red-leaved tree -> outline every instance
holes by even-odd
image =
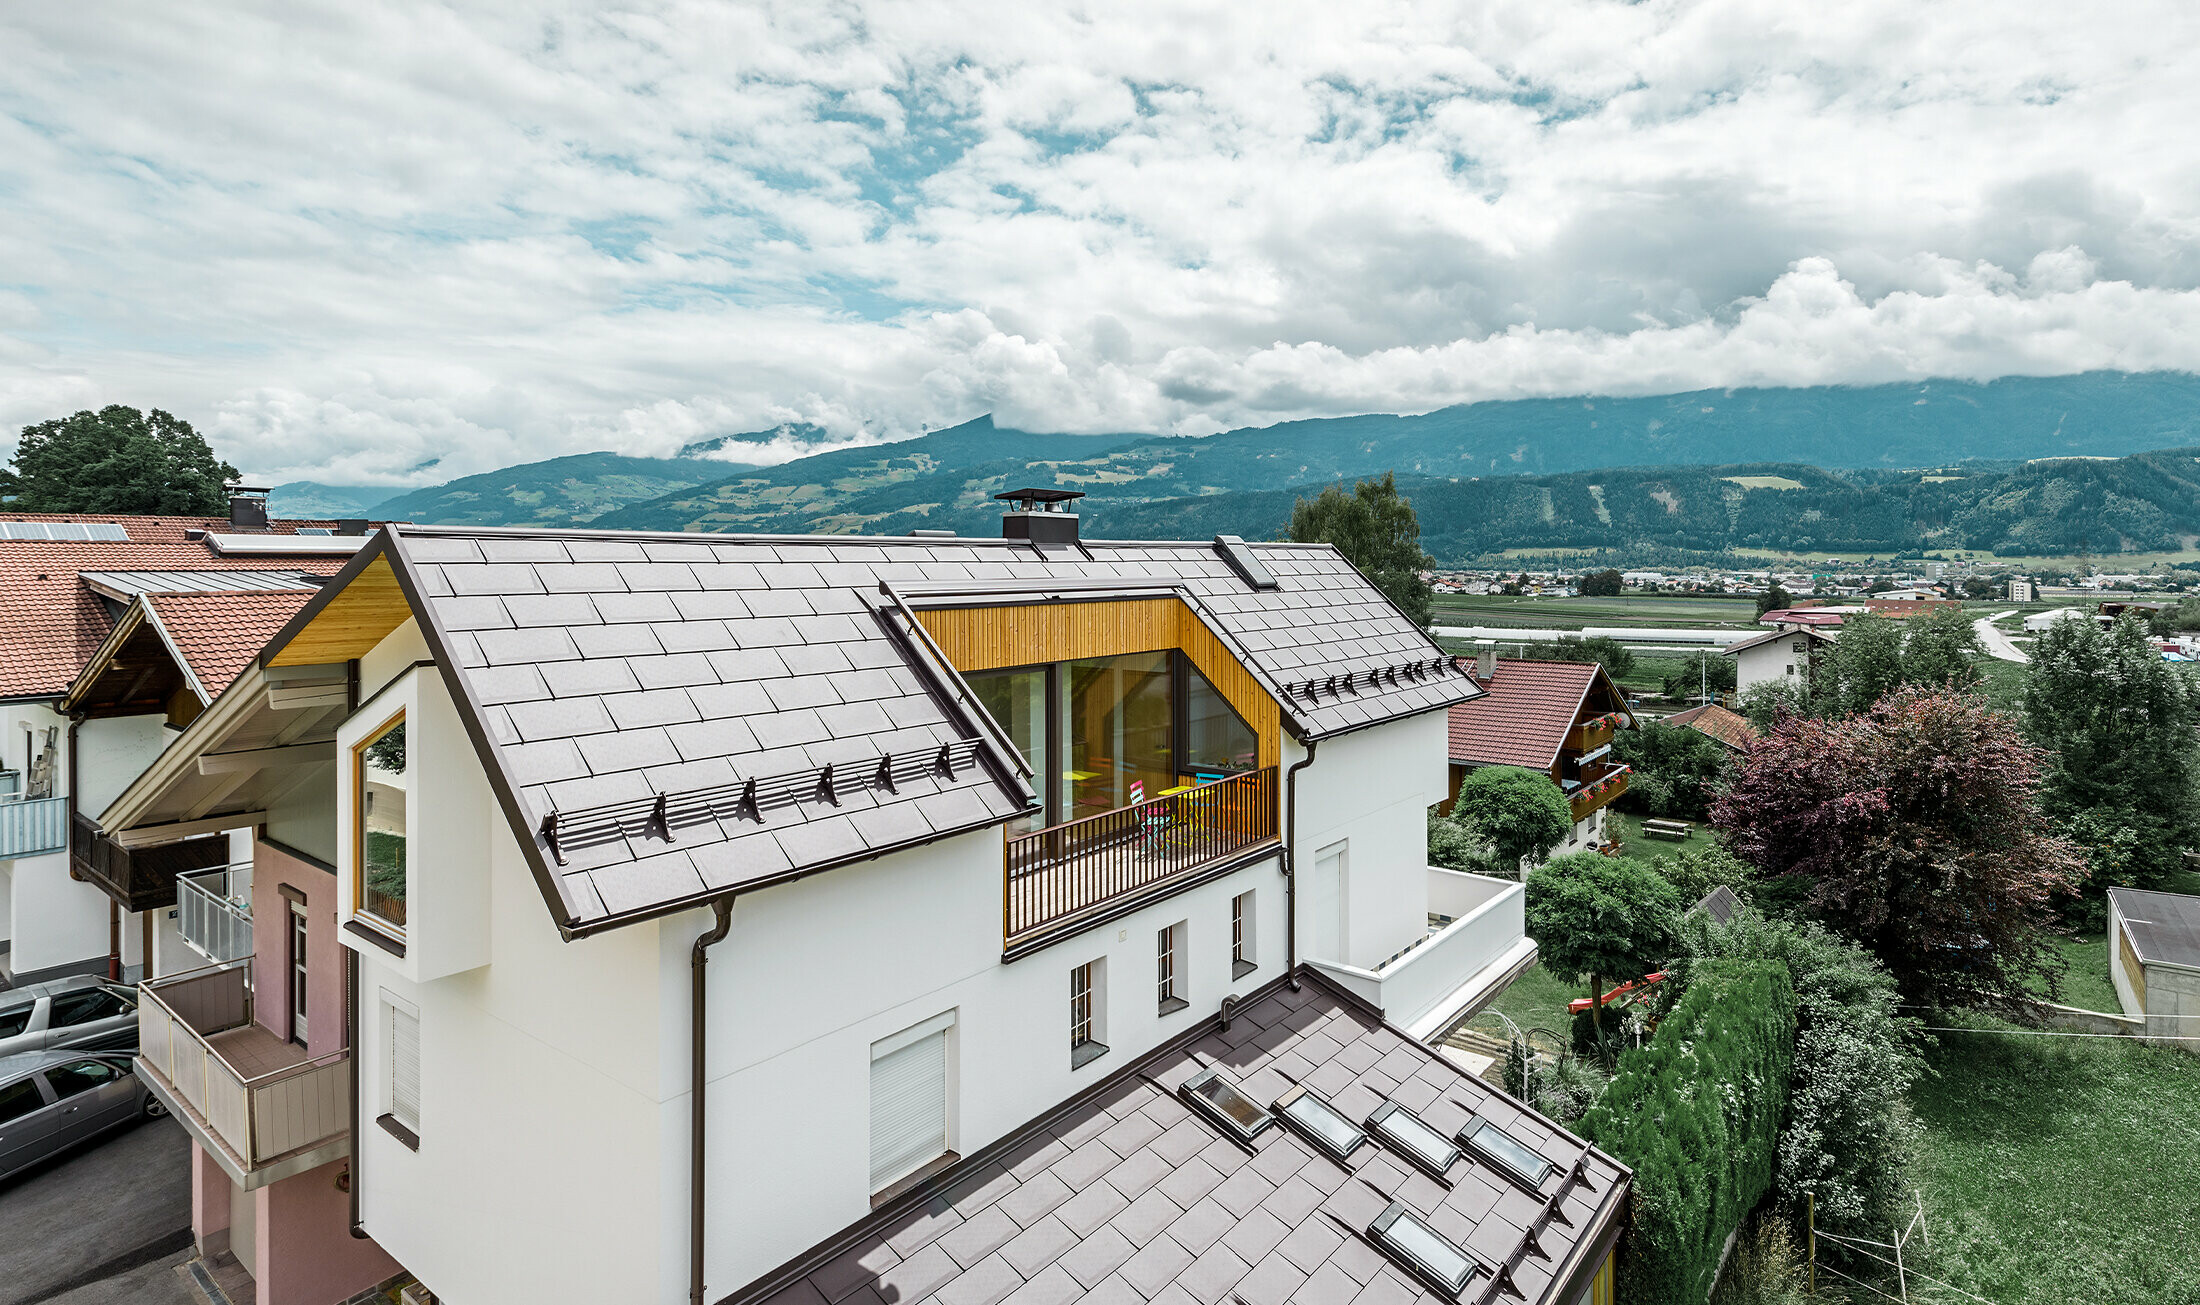
[[[2049,927],[2052,898],[2077,886],[2085,870],[2081,854],[2051,831],[2037,804],[2044,755],[2023,741],[2010,720],[1970,695],[1908,688],[1886,696],[1861,714],[1840,721],[1789,716],[1752,748],[1712,815],[1735,853],[1770,876],[1796,876],[1807,883],[1810,908],[1880,957],[1912,1001],[2017,1011],[2035,990],[2056,995],[2063,966]]]

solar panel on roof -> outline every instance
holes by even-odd
[[[335,533],[331,528],[317,527],[300,527],[295,530],[296,535],[309,536],[331,536]]]
[[[0,539],[19,540],[90,541],[97,540],[128,540],[129,536],[119,523],[45,522],[22,521],[18,522],[0,522]]]

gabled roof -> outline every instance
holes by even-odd
[[[1624,701],[1600,663],[1509,659],[1499,658],[1483,697],[1451,707],[1449,719],[1450,760],[1465,765],[1513,765],[1546,772],[1557,762],[1565,737],[1580,717],[1593,689],[1601,688],[1622,710]]]
[[[312,598],[315,588],[217,593],[199,592],[148,595],[143,600],[152,610],[167,641],[199,687],[203,701],[210,702],[251,665],[261,649]]]
[[[1227,1032],[1211,1018],[1197,1037],[1127,1067],[1107,1084],[961,1163],[806,1255],[725,1298],[729,1305],[945,1305],[1005,1301],[1050,1305],[1224,1305],[1436,1305],[1497,1300],[1523,1305],[1570,1305],[1614,1236],[1632,1176],[1622,1164],[1306,975],[1298,993],[1280,981],[1238,1009]],[[1340,1161],[1279,1122],[1240,1144],[1186,1104],[1178,1089],[1206,1067],[1218,1067],[1262,1108],[1301,1083],[1358,1127],[1387,1100],[1409,1110],[1448,1139],[1473,1119],[1490,1122],[1553,1167],[1531,1193],[1474,1155],[1453,1161],[1440,1183],[1374,1134]],[[1482,1265],[1458,1297],[1441,1294],[1371,1240],[1369,1227],[1395,1200]]]
[[[1665,717],[1662,723],[1671,726],[1692,728],[1736,751],[1743,751],[1758,738],[1758,732],[1747,718],[1716,703],[1709,703]]]
[[[107,599],[81,578],[84,572],[278,571],[329,575],[341,564],[340,559],[220,557],[206,543],[185,540],[183,530],[227,525],[226,518],[106,517],[0,513],[0,520],[119,521],[132,535],[131,541],[0,541],[0,661],[0,698],[60,696],[114,627]],[[309,523],[285,521],[274,524],[278,534]]]
[[[1018,754],[914,623],[911,602],[991,603],[1122,595],[1180,599],[1278,702],[1293,732],[1315,739],[1446,706],[1479,693],[1471,679],[1328,545],[1246,544],[1278,584],[1256,590],[1210,545],[1088,542],[1052,547],[1019,540],[713,536],[397,527],[384,531],[268,648],[269,662],[337,660],[336,651],[311,651],[313,617],[347,598],[350,585],[394,596],[380,619],[385,631],[415,612],[461,711],[477,721],[484,765],[564,931],[576,935],[684,908],[722,894],[1002,822],[1033,801]]]
[[[1722,652],[1730,655],[1785,639],[1803,637],[1825,644],[1835,643],[1834,637],[1816,628],[1803,626],[1790,629],[1777,629],[1727,646]]]

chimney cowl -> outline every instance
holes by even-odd
[[[1067,510],[1065,505],[1084,496],[1083,492],[1057,489],[1026,488],[997,493],[994,499],[1009,502],[1013,506],[1003,517],[1003,537],[1028,541],[1037,544],[1076,544],[1079,539],[1078,514]]]
[[[269,527],[267,504],[268,487],[234,483],[228,486],[230,526],[233,532],[266,531]]]

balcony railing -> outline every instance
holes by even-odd
[[[1011,944],[1122,900],[1161,891],[1167,883],[1277,837],[1276,768],[1269,767],[1176,791],[1142,803],[1090,816],[1008,840],[1006,860],[1005,936]]]
[[[177,884],[178,929],[185,943],[217,964],[248,957],[253,951],[251,903],[252,864],[244,863],[178,875]]]
[[[221,834],[136,849],[123,848],[81,812],[73,816],[73,835],[69,841],[72,868],[80,877],[98,886],[126,910],[134,912],[176,905],[178,874],[224,865],[228,859],[228,836]]]
[[[68,820],[67,799],[62,797],[22,798],[12,794],[0,795],[0,859],[25,857],[58,851],[67,845]]]
[[[1609,763],[1597,763],[1585,769],[1580,786],[1567,792],[1573,820],[1578,823],[1626,792],[1631,771],[1628,766]]]
[[[1535,958],[1536,950],[1524,930],[1524,886],[1517,882],[1431,867],[1426,870],[1429,914],[1449,921],[1373,969],[1350,966],[1330,957],[1309,957],[1314,968],[1382,1011],[1385,1019],[1422,1039],[1433,1037],[1464,1015],[1483,1006]]]
[[[249,957],[141,985],[139,1068],[153,1088],[179,1108],[190,1131],[227,1152],[225,1169],[234,1167],[247,1176],[287,1157],[307,1156],[330,1143],[347,1140],[350,1107],[349,1050],[314,1057],[253,1022]]]

